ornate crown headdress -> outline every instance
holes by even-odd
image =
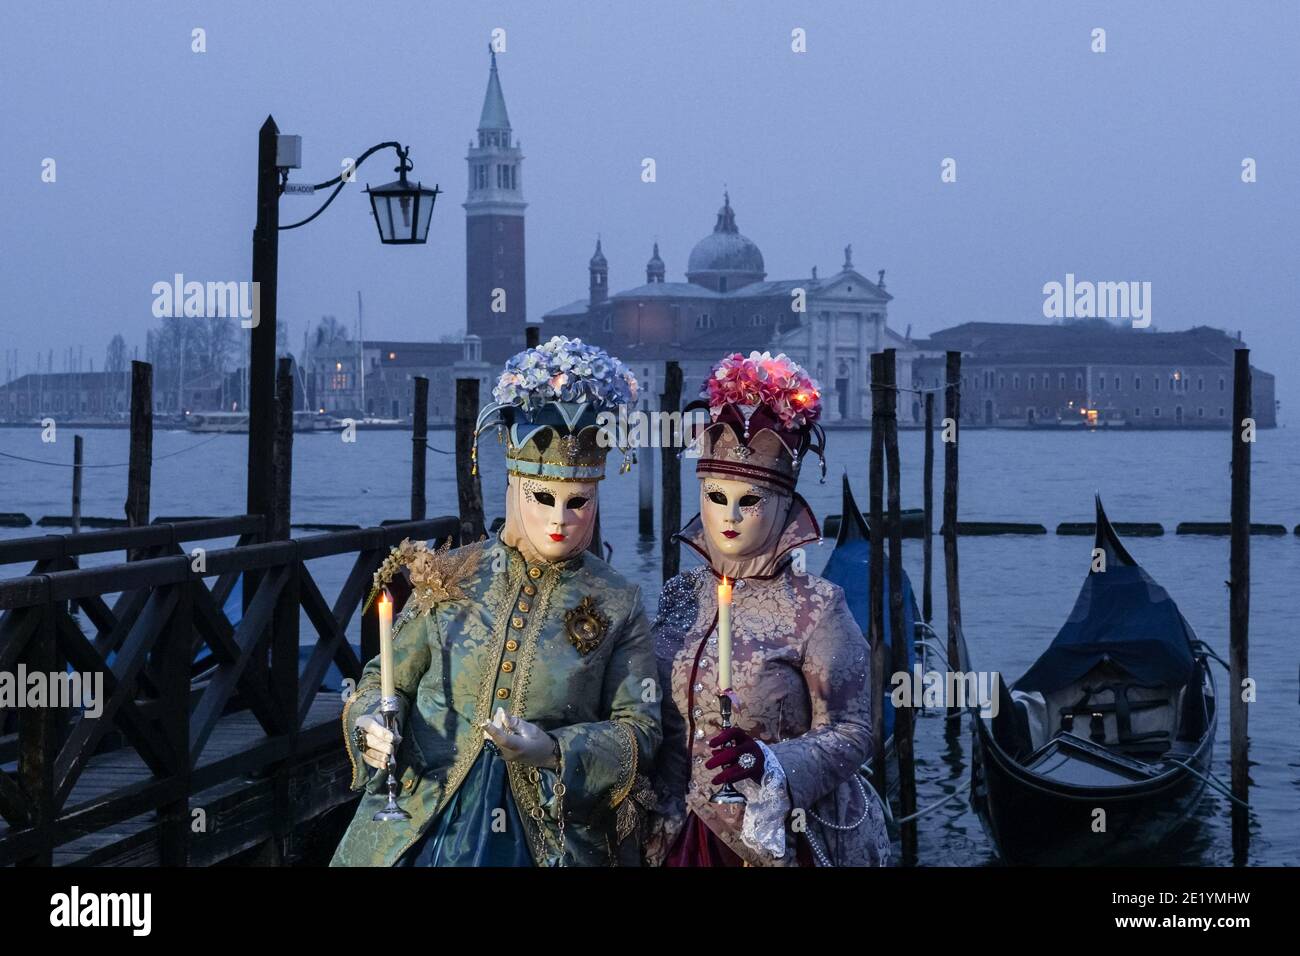
[[[477,445],[480,432],[495,424],[499,439],[506,444],[507,469],[511,474],[554,480],[590,481],[602,479],[610,442],[600,440],[599,413],[635,403],[638,387],[635,377],[621,361],[595,346],[558,335],[542,345],[522,351],[509,360],[493,391],[494,400],[482,409],[476,425],[472,456],[477,474]],[[636,456],[620,448],[624,455],[621,471],[628,471]]]
[[[711,475],[726,479],[754,481],[792,494],[795,488],[802,459],[811,450],[821,459],[821,481],[825,481],[824,433],[817,421],[821,411],[820,386],[796,363],[783,354],[753,352],[747,357],[735,352],[716,363],[701,392],[701,399],[688,405],[686,409],[707,408],[712,421],[696,439],[700,452],[696,475]]]

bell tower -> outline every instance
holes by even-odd
[[[522,196],[522,151],[519,143],[514,140],[503,96],[495,54],[491,49],[490,75],[475,142],[469,144],[467,159],[469,180],[466,203],[467,309],[466,333],[482,340],[482,360],[496,364],[525,347],[526,310],[524,212],[527,204]]]

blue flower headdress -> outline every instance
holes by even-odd
[[[557,480],[600,480],[604,475],[604,462],[611,442],[598,440],[598,414],[635,403],[639,389],[635,377],[623,363],[598,347],[558,335],[539,347],[526,349],[509,359],[493,391],[493,400],[481,411],[475,428],[473,457],[475,474],[477,469],[477,439],[487,426],[496,424],[499,438],[506,443],[507,469],[513,474]],[[636,458],[625,451],[622,471],[627,471]]]

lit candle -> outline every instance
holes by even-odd
[[[724,576],[718,587],[718,661],[719,691],[724,692],[731,689],[732,679],[731,667],[732,659],[732,641],[731,618],[733,584]]]
[[[381,593],[378,600],[378,610],[380,637],[381,695],[385,698],[395,697],[395,687],[392,634],[392,596],[386,588]]]

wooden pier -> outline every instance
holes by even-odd
[[[267,519],[257,514],[0,542],[0,567],[35,561],[26,573],[0,580],[0,672],[59,674],[70,671],[103,677],[102,714],[89,718],[78,708],[22,707],[0,712],[0,865],[211,864],[250,854],[263,863],[283,863],[303,858],[311,848],[312,826],[322,815],[355,799],[347,785],[351,770],[340,738],[341,693],[320,688],[332,664],[344,678],[359,678],[363,660],[377,652],[377,626],[372,615],[361,621],[361,658],[345,636],[388,549],[405,537],[459,541],[459,518],[447,517],[268,542]],[[309,562],[351,556],[352,567],[332,602],[320,591]],[[138,559],[108,566],[80,567],[85,555],[128,551]],[[224,610],[236,587],[253,580],[235,621]],[[232,538],[236,545],[203,551],[203,544]]]

